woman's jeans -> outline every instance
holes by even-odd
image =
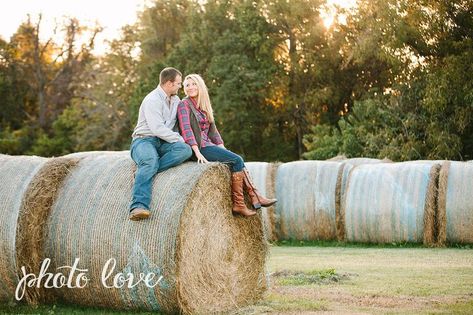
[[[205,158],[209,161],[218,161],[229,165],[232,172],[237,172],[242,171],[245,166],[242,158],[238,155],[226,149],[215,146],[207,146],[209,147],[204,147],[199,150]]]
[[[135,180],[133,188],[133,194],[130,209],[139,208],[149,209],[151,199],[152,181],[155,174],[166,170],[182,163],[191,157],[192,153],[190,146],[182,142],[169,143],[156,137],[145,137],[143,138],[137,138],[132,141],[130,152],[133,160],[137,165],[137,170],[135,176]]]

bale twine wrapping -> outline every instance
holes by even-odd
[[[342,164],[337,162],[323,161],[298,161],[283,164],[278,168],[276,179],[276,195],[278,199],[276,206],[276,213],[278,218],[276,221],[276,233],[279,240],[289,239],[304,240],[331,240],[336,239],[336,203],[335,199],[338,174]]]
[[[198,313],[222,312],[253,303],[260,298],[266,287],[264,268],[267,249],[260,215],[251,218],[235,217],[231,214],[230,175],[227,167],[217,163],[201,164],[189,162],[156,175],[154,179],[150,219],[136,222],[127,219],[135,166],[127,153],[100,155],[94,154],[81,160],[71,175],[67,178],[53,207],[47,226],[47,236],[44,255],[52,259],[51,268],[72,264],[76,258],[80,258],[79,268],[88,268],[88,276],[91,280],[85,288],[79,289],[62,288],[54,292],[63,301],[76,304],[122,309],[139,309],[169,312]],[[164,277],[155,288],[150,288],[142,284],[132,288],[105,288],[101,281],[101,273],[105,263],[112,257],[117,261],[113,274],[121,272],[135,275],[153,273]]]
[[[435,211],[436,182],[438,177],[434,173],[439,171],[439,165],[434,163],[418,163],[405,162],[401,163],[386,163],[363,165],[353,168],[349,176],[344,206],[346,235],[347,240],[357,242],[387,243],[394,242],[420,242],[427,241],[432,242],[432,238],[424,240],[425,235],[431,235],[433,227],[433,215]],[[424,233],[425,219],[429,222],[431,231]]]
[[[277,166],[278,165],[270,163],[264,162],[245,162],[245,165],[249,172],[252,178],[254,183],[258,189],[260,193],[268,198],[273,198],[275,195],[275,185],[274,185]],[[263,207],[261,211],[267,240],[275,240],[274,234],[275,222],[274,215],[274,205],[267,208]]]
[[[49,216],[52,205],[57,197],[58,191],[66,177],[78,162],[78,159],[70,158],[54,158],[48,160],[34,176],[25,192],[23,201],[19,215],[17,230],[17,239],[16,248],[18,273],[22,276],[21,267],[24,266],[27,273],[39,274],[42,261],[45,257],[43,256],[44,236],[44,227]],[[32,304],[36,304],[40,302],[48,302],[54,299],[52,296],[47,295],[47,291],[42,287],[33,286],[35,287],[26,287],[25,297],[28,302]]]
[[[339,169],[337,176],[337,181],[335,195],[335,199],[336,205],[335,209],[336,213],[336,225],[337,241],[345,241],[345,220],[344,203],[346,191],[347,184],[349,175],[354,166],[347,163],[343,163]]]
[[[0,227],[0,301],[3,302],[13,300],[16,287],[19,281],[16,266],[16,233],[19,214],[23,198],[29,184],[35,175],[48,159],[34,156],[16,156],[0,155],[0,175],[1,179],[0,188],[0,215],[2,219],[2,223]]]
[[[445,215],[444,220],[438,220],[442,223],[446,221],[446,225],[443,230],[445,235],[439,234],[439,241],[444,243],[446,241],[449,243],[473,243],[473,163],[468,163],[451,161],[448,168],[445,168],[443,173],[448,174],[447,178],[445,208]],[[442,232],[442,225],[440,227]]]

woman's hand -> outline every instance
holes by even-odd
[[[195,154],[197,158],[197,162],[200,163],[208,163],[208,162],[204,156],[200,153],[200,150],[199,152]]]
[[[197,162],[200,163],[208,163],[208,162],[204,156],[202,155],[200,151],[196,145],[193,145],[192,148],[197,159]]]

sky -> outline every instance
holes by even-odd
[[[115,1],[93,0],[15,0],[8,1],[8,5],[4,4],[0,13],[0,36],[4,39],[8,40],[17,29],[20,24],[27,19],[27,14],[31,14],[33,21],[36,21],[39,13],[43,15],[40,33],[43,40],[52,37],[55,21],[60,22],[64,21],[65,17],[69,16],[78,18],[82,25],[94,26],[96,21],[105,29],[97,38],[95,53],[102,54],[106,51],[106,45],[103,40],[118,38],[120,33],[120,28],[125,25],[131,24],[136,20],[137,12],[143,9],[148,0],[119,0]],[[337,4],[343,7],[351,7],[355,5],[356,0],[328,0],[329,5]],[[333,19],[333,14],[329,11],[323,15],[324,20],[324,24],[328,27]]]
[[[102,40],[109,39],[118,38],[120,29],[124,25],[133,23],[136,19],[137,12],[142,9],[146,1],[142,0],[122,0],[114,1],[92,0],[15,0],[8,1],[8,5],[3,4],[0,14],[0,36],[4,39],[8,40],[13,34],[21,23],[27,19],[27,14],[31,14],[33,21],[36,21],[39,13],[42,13],[42,20],[40,32],[42,39],[52,37],[55,21],[59,22],[64,21],[67,16],[79,18],[81,25],[94,26],[96,21],[105,29],[98,37],[96,53],[103,53],[105,48]]]

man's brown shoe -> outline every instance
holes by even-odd
[[[152,213],[148,210],[143,208],[134,208],[130,213],[129,219],[134,221],[138,221],[143,219],[147,219],[150,215]]]

